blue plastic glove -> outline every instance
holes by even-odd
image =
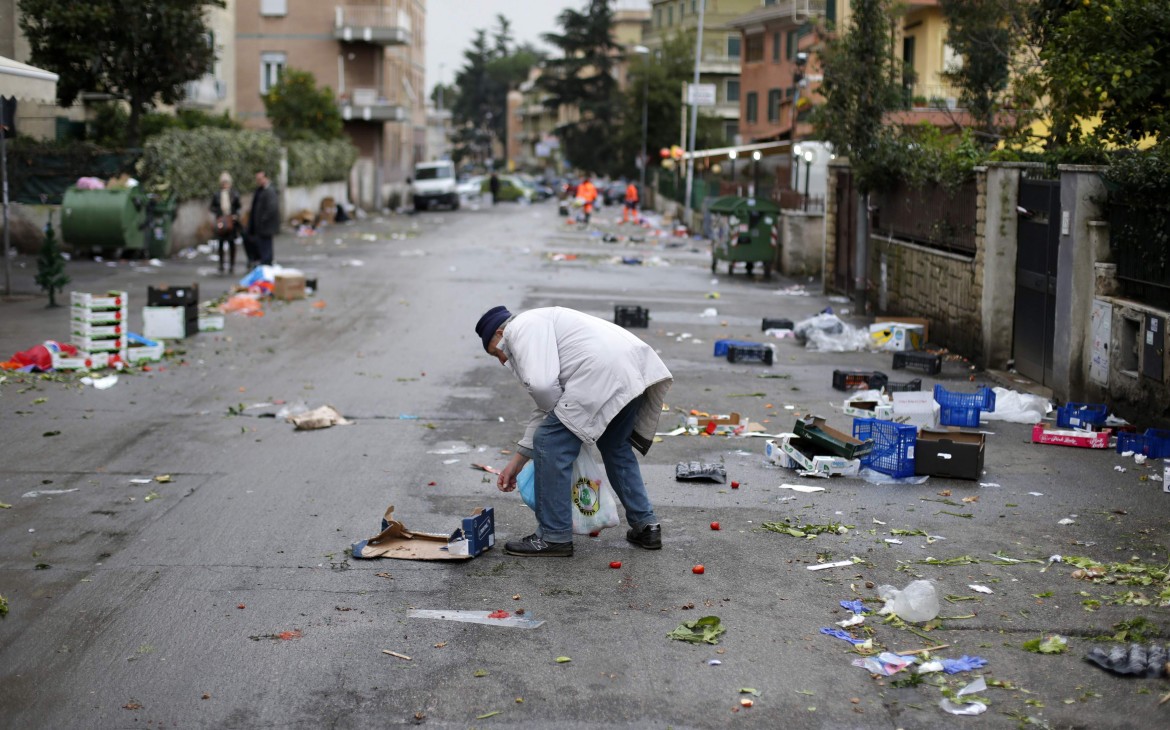
[[[848,601],[843,600],[839,602],[841,607],[855,614],[867,614],[872,612],[872,609],[865,608],[861,600],[857,599],[858,600]]]
[[[847,641],[856,646],[857,645],[864,644],[867,640],[855,638],[843,630],[839,629],[825,627],[820,629],[820,633],[826,635]]]
[[[979,657],[971,657],[964,655],[958,659],[942,659],[943,670],[948,674],[954,674],[959,672],[968,671],[981,668],[987,665],[987,660]]]

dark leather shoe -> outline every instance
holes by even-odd
[[[662,544],[661,539],[661,528],[659,524],[644,526],[641,530],[629,529],[626,534],[626,539],[630,542],[643,548],[650,550],[654,550],[661,549]]]
[[[572,557],[573,553],[573,542],[548,542],[533,534],[518,541],[510,541],[505,544],[505,553],[518,556]]]

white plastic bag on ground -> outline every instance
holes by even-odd
[[[895,614],[906,622],[924,622],[937,618],[939,611],[937,592],[932,581],[916,580],[907,585],[905,589],[900,590],[888,585],[879,586],[878,594],[886,602],[879,614]]]
[[[1041,396],[1021,393],[1000,387],[993,388],[995,395],[995,410],[982,412],[981,419],[988,421],[1002,421],[1026,424],[1034,424],[1040,422],[1052,409],[1051,403]]]
[[[836,332],[819,329],[813,329],[807,334],[806,349],[811,351],[832,352],[854,352],[868,350],[872,344],[872,340],[867,330],[853,327],[847,324],[841,323],[841,330]]]
[[[821,313],[814,316],[796,323],[793,330],[796,337],[800,340],[807,340],[811,331],[816,330],[825,331],[831,334],[840,333],[844,327],[844,323],[835,315],[831,313]]]

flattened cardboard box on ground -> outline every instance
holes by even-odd
[[[985,452],[985,433],[952,430],[921,430],[918,435],[915,451],[915,474],[947,478],[977,480],[982,476]]]
[[[1098,432],[1069,429],[1056,429],[1042,423],[1038,423],[1033,427],[1032,438],[1033,443],[1041,444],[1071,446],[1082,448],[1105,449],[1109,447],[1110,441],[1111,429],[1104,429]]]
[[[826,477],[835,476],[855,476],[859,474],[861,463],[859,459],[847,459],[834,455],[814,454],[815,445],[792,434],[786,434],[778,440],[768,439],[765,444],[765,456],[773,463],[784,468],[795,469],[803,474]]]
[[[385,512],[382,531],[374,537],[354,543],[351,548],[352,557],[361,559],[386,558],[414,560],[468,560],[495,545],[493,508],[478,508],[468,517],[462,519],[461,525],[449,535],[411,531],[402,523],[393,518],[393,504]]]

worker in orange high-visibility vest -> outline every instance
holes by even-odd
[[[577,189],[577,197],[583,201],[584,221],[587,225],[590,221],[590,217],[593,211],[593,205],[598,195],[597,190],[587,174]]]
[[[625,193],[624,205],[622,223],[632,220],[632,222],[637,223],[638,217],[639,196],[637,186],[631,181],[627,187]]]

